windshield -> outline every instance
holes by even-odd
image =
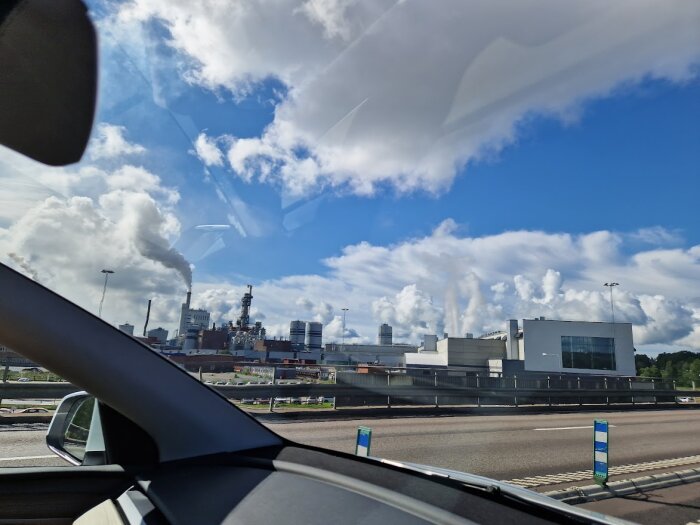
[[[286,437],[317,446],[474,473],[545,492],[593,484],[594,469],[610,462],[610,481],[700,467],[694,389],[700,386],[700,237],[697,208],[700,191],[700,3],[687,0],[656,2],[460,1],[292,0],[231,2],[93,1],[87,3],[99,36],[99,91],[96,121],[88,150],[77,165],[52,169],[0,147],[0,260],[151,346]],[[4,348],[5,380],[27,382],[61,380]],[[56,400],[3,400],[2,410],[54,409]],[[592,450],[595,419],[609,422],[610,450]],[[614,498],[603,511],[644,522],[644,514],[627,514]],[[4,452],[7,459],[41,454]],[[360,443],[358,427],[371,429]]]

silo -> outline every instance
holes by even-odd
[[[315,352],[320,352],[322,345],[322,329],[323,325],[319,322],[307,322],[306,326],[305,343],[306,351]]]
[[[186,334],[182,349],[184,352],[189,353],[196,350],[198,345],[196,344],[198,343],[199,327],[190,327],[186,329]]]
[[[392,340],[392,327],[385,323],[380,326],[378,332],[378,345],[392,345],[393,341]]]
[[[297,345],[295,344],[303,345],[305,341],[306,322],[297,320],[295,321],[291,321],[290,325],[289,338],[292,345]]]

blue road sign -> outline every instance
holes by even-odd
[[[608,465],[609,443],[608,422],[605,420],[594,420],[594,461],[593,465],[594,475],[594,480],[601,484],[605,484],[608,480]]]
[[[357,431],[356,448],[356,455],[361,456],[367,457],[370,453],[371,437],[372,432],[371,428],[367,427],[360,426]]]

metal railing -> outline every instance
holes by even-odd
[[[563,404],[568,405],[603,404],[676,403],[679,397],[695,397],[696,391],[677,387],[674,381],[650,380],[639,378],[552,376],[492,377],[488,375],[467,373],[459,374],[448,374],[442,369],[414,375],[406,373],[393,373],[390,369],[387,373],[355,374],[338,374],[336,384],[313,383],[257,385],[210,385],[228,399],[260,399],[316,397],[335,398],[337,406],[380,405],[509,405],[514,406]],[[57,399],[81,389],[68,383],[0,383],[0,399]]]

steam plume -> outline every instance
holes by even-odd
[[[8,256],[16,263],[36,282],[40,282],[37,272],[36,272],[25,258],[15,253],[8,253]]]
[[[186,284],[188,291],[192,286],[192,271],[189,264],[182,254],[175,249],[149,239],[141,237],[137,242],[137,247],[143,256],[160,263],[167,267],[175,270],[179,272]]]

